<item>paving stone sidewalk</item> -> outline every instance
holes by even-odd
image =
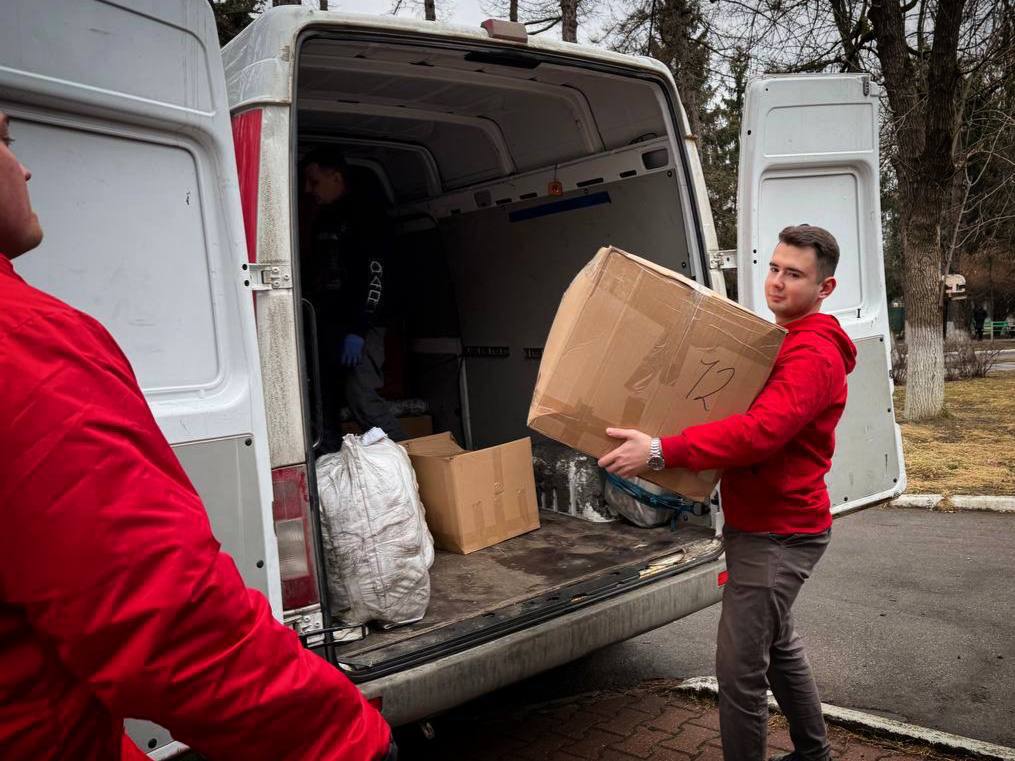
[[[488,761],[722,761],[717,709],[714,702],[675,691],[671,684],[652,684],[625,692],[599,692],[500,714],[489,703],[477,712],[457,713],[435,724],[437,737],[426,743],[402,740],[404,761],[443,760]],[[845,761],[898,761],[966,758],[935,752],[926,747],[867,737],[830,725],[833,758]],[[783,717],[774,714],[769,725],[769,753],[775,756],[793,749]]]

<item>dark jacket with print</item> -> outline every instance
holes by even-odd
[[[350,333],[364,336],[370,328],[383,326],[385,314],[385,267],[391,246],[389,223],[382,209],[370,207],[353,199],[343,199],[320,209],[312,231],[310,250],[304,253],[302,264],[302,280],[304,293],[314,303],[319,328],[327,335],[342,335]]]

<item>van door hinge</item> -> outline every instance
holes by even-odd
[[[734,248],[733,250],[719,250],[710,252],[709,257],[709,265],[710,269],[727,270],[733,270],[737,269],[737,260],[736,256],[737,252]]]
[[[870,79],[869,75],[864,75],[862,78],[862,85],[863,95],[866,97],[870,95]]]
[[[244,285],[254,291],[286,289],[292,289],[293,285],[290,264],[269,263],[252,263],[243,265],[243,271]]]

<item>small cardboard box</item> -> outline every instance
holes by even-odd
[[[609,246],[580,271],[563,296],[545,347],[527,422],[533,430],[597,458],[622,443],[606,436],[606,427],[634,428],[654,436],[678,435],[684,428],[746,411],[767,380],[786,331],[703,286],[651,262]],[[672,469],[641,476],[661,486],[695,500],[707,500],[720,474]]]
[[[438,548],[463,554],[467,554],[539,528],[532,459],[531,442],[528,438],[477,451],[463,451],[449,432],[402,442],[410,456],[416,475],[428,525]]]

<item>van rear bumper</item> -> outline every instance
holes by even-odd
[[[395,726],[417,721],[450,709],[467,701],[546,670],[569,662],[603,647],[642,634],[719,602],[723,594],[717,577],[725,568],[725,555],[684,572],[484,644],[401,672],[362,683],[359,688],[370,698],[381,698],[385,718]]]

